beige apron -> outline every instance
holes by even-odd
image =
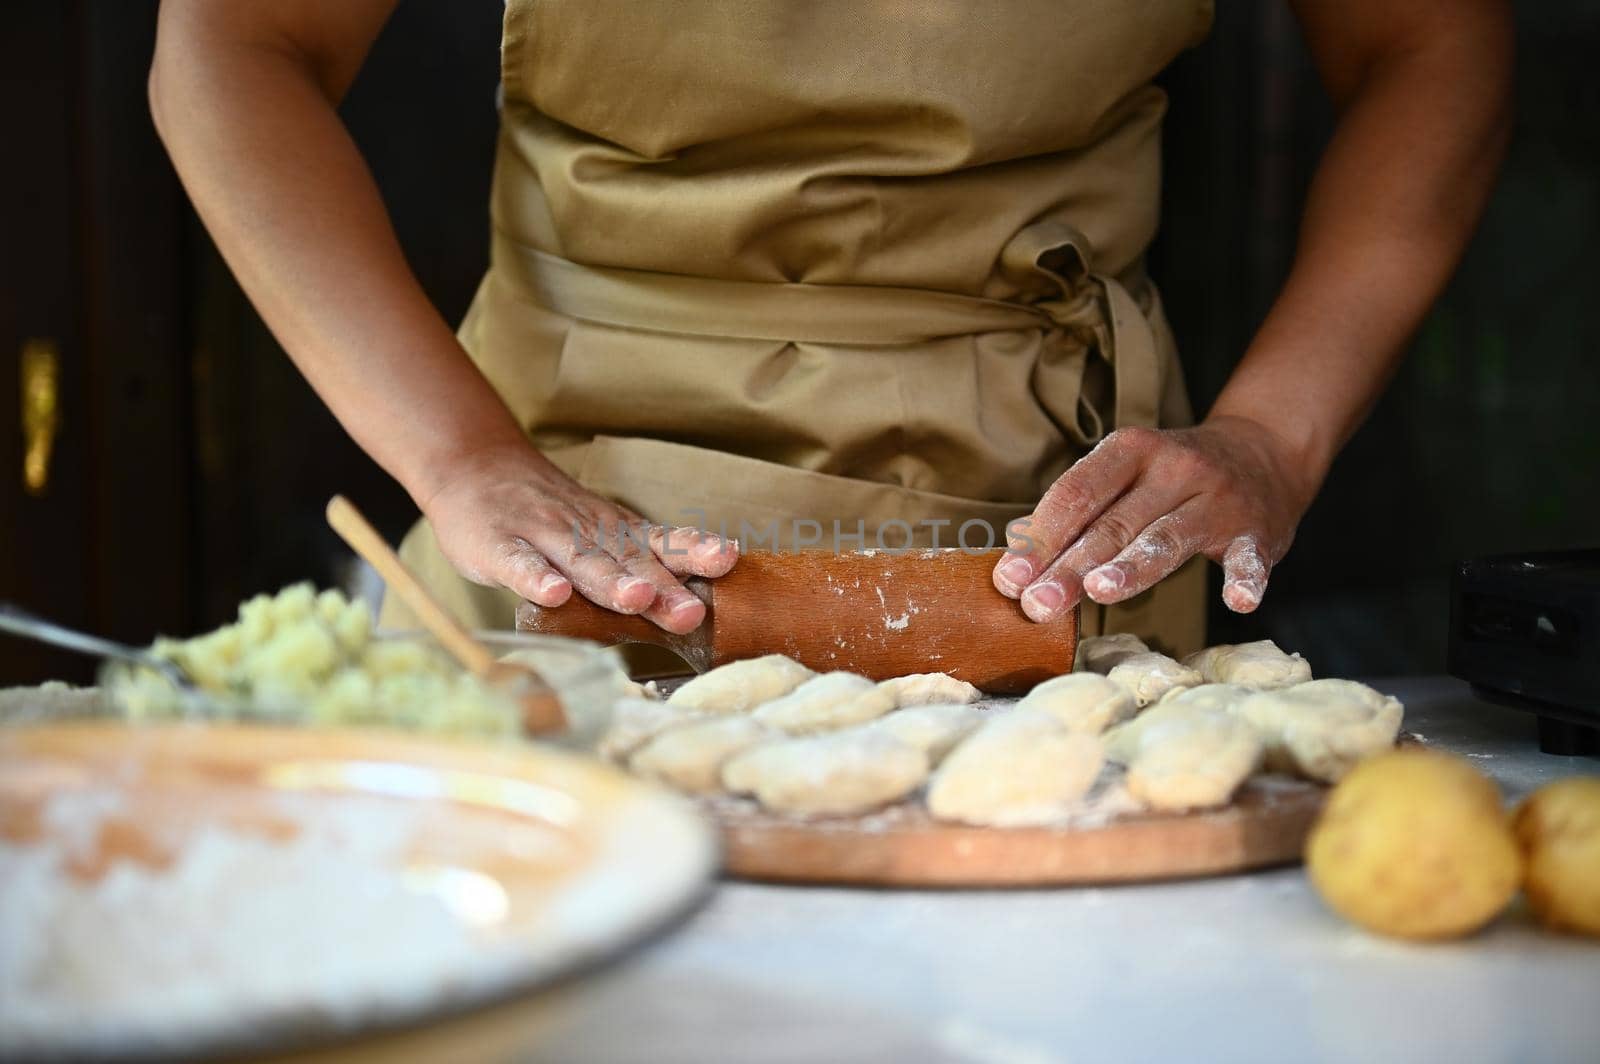
[[[1141,260],[1157,224],[1163,95],[1149,79],[1210,27],[1211,3],[1195,0],[1014,0],[1001,4],[928,0],[510,0],[504,21],[502,129],[494,178],[492,265],[460,330],[461,341],[543,451],[584,485],[662,523],[704,525],[764,546],[977,545],[1031,508],[1056,477],[1115,425],[1186,425],[1190,418],[1172,338]],[[1085,632],[1135,630],[1177,653],[1202,643],[1204,565],[1191,564],[1148,594],[1108,610],[1085,603]],[[514,598],[456,578],[421,524],[401,553],[472,624],[508,626]],[[385,623],[408,619],[392,602]]]

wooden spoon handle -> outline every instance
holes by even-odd
[[[392,592],[400,595],[429,633],[470,673],[489,683],[514,691],[522,707],[524,729],[532,734],[563,730],[568,723],[563,705],[537,671],[528,666],[510,666],[499,662],[490,650],[472,636],[408,570],[398,556],[351,502],[338,494],[327,503],[326,516],[329,524],[359,556],[372,565]]]
[[[400,596],[430,634],[465,668],[476,676],[485,676],[496,663],[495,655],[471,635],[433,596],[404,565],[395,552],[352,503],[341,495],[335,495],[327,505],[326,515],[329,524],[357,554],[373,566],[390,590]]]

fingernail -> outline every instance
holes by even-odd
[[[1098,596],[1112,595],[1121,590],[1126,582],[1126,576],[1118,566],[1108,564],[1091,571],[1085,578],[1084,583],[1085,588],[1091,595]]]
[[[1056,582],[1042,582],[1028,587],[1022,596],[1022,604],[1029,617],[1035,620],[1046,620],[1053,616],[1061,607],[1065,599],[1064,589]]]
[[[539,580],[538,589],[541,593],[552,592],[567,584],[567,579],[555,573],[547,573]]]
[[[672,605],[670,612],[675,613],[681,613],[692,610],[701,604],[699,599],[692,596],[688,596],[680,599]]]
[[[1002,561],[996,571],[1000,579],[1015,587],[1024,587],[1032,578],[1033,573],[1032,566],[1027,559],[1019,556],[1012,556]]]
[[[632,575],[620,578],[617,583],[616,588],[619,593],[625,593],[641,586],[650,586],[649,581]]]
[[[1252,580],[1236,580],[1226,582],[1223,591],[1223,596],[1226,603],[1237,612],[1247,612],[1259,606],[1264,593],[1264,587],[1260,582]]]

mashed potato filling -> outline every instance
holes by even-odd
[[[152,651],[181,665],[209,697],[201,705],[188,698],[155,670],[113,669],[106,682],[120,708],[133,719],[166,718],[191,714],[264,717],[333,726],[385,725],[412,730],[471,736],[512,736],[520,732],[520,709],[513,697],[477,681],[436,646],[416,639],[374,638],[372,613],[365,604],[332,589],[318,593],[308,582],[290,586],[274,596],[259,595],[241,604],[236,622],[190,640],[157,639]]]

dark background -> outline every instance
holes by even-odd
[[[304,578],[335,584],[348,576],[345,554],[322,525],[322,503],[337,490],[349,494],[395,539],[414,516],[407,498],[353,446],[294,371],[240,294],[187,206],[151,129],[144,91],[157,5],[149,0],[23,0],[6,6],[0,103],[8,164],[0,169],[0,597],[134,643],[224,623],[244,596]],[[1600,302],[1600,86],[1590,70],[1600,42],[1600,9],[1582,0],[1519,4],[1517,136],[1498,191],[1458,276],[1420,332],[1397,381],[1339,462],[1258,614],[1238,619],[1213,602],[1212,641],[1272,636],[1332,675],[1442,671],[1450,562],[1487,552],[1599,544]],[[1282,279],[1293,249],[1299,203],[1332,118],[1282,0],[1220,3],[1213,36],[1170,69],[1165,226],[1151,257],[1180,343],[1197,410],[1214,398]],[[500,0],[402,0],[343,109],[379,181],[412,264],[446,317],[460,318],[487,260],[487,190],[494,142]],[[30,338],[57,353],[61,423],[43,496],[23,492],[18,356]],[[88,666],[0,637],[0,684],[89,675]]]

